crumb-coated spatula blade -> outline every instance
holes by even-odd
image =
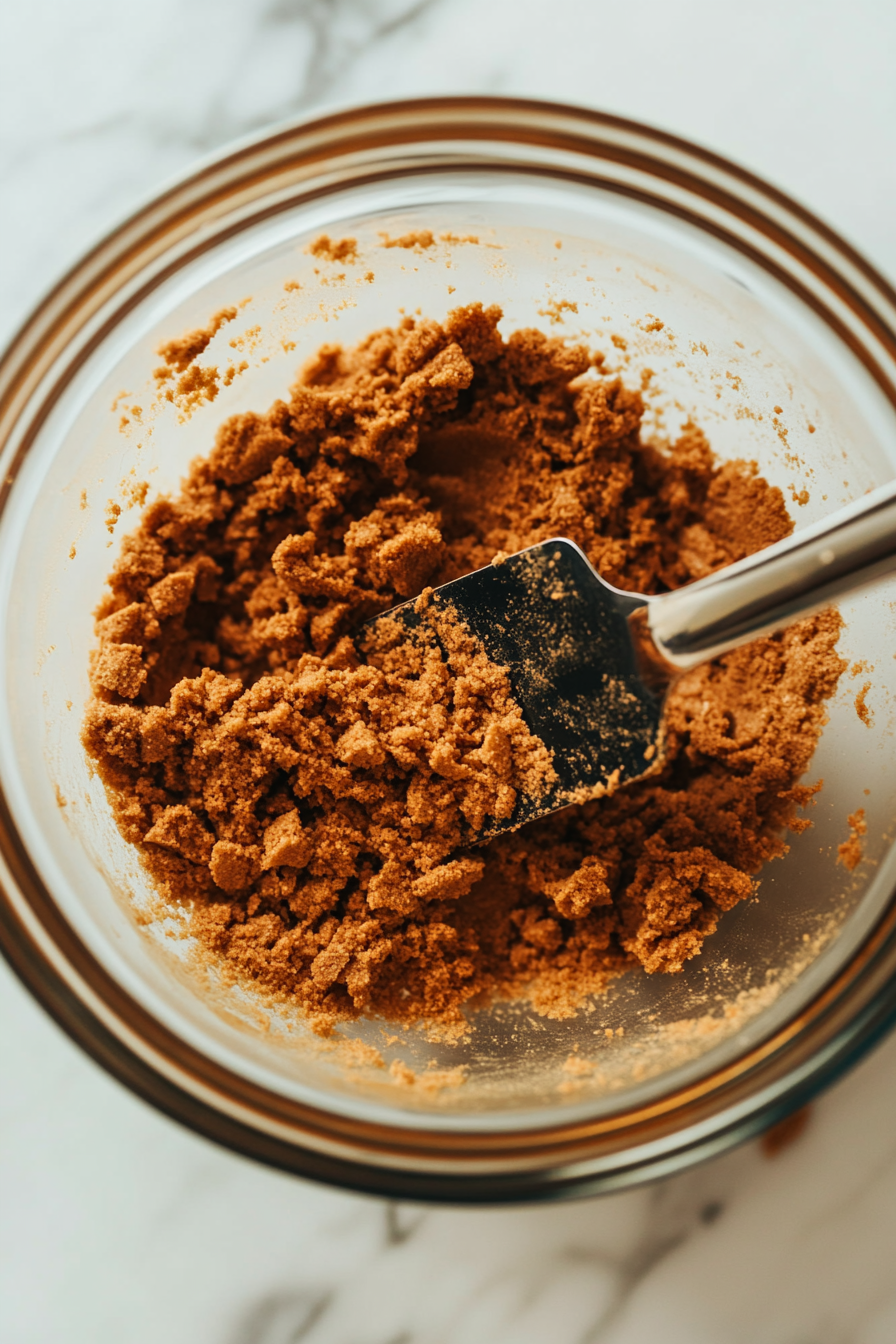
[[[480,640],[490,660],[508,669],[513,692],[528,726],[552,752],[557,782],[538,798],[522,794],[511,817],[487,830],[489,836],[644,775],[657,756],[662,700],[647,687],[639,672],[627,615],[644,602],[613,590],[600,580],[582,552],[571,542],[561,539],[539,544],[434,590],[432,602],[450,603],[462,623]],[[385,614],[413,629],[420,623],[413,600]]]
[[[481,642],[492,661],[508,668],[512,689],[529,727],[551,750],[557,782],[541,797],[521,796],[511,817],[485,831],[481,839],[642,777],[662,762],[662,698],[674,675],[785,626],[853,590],[896,574],[896,482],[891,482],[777,543],[684,588],[653,597],[624,592],[605,583],[576,544],[564,539],[548,540],[436,589],[432,601],[450,603],[463,623]],[[413,628],[420,622],[413,600],[384,614]]]

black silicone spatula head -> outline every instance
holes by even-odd
[[[511,817],[486,829],[489,836],[634,780],[656,767],[660,749],[661,697],[648,687],[640,668],[629,617],[645,601],[615,590],[601,580],[579,548],[565,539],[541,543],[434,590],[431,601],[450,603],[462,623],[480,640],[490,660],[507,668],[514,694],[529,728],[552,751],[556,781],[543,796],[520,795]],[[413,600],[385,614],[412,629],[420,622]]]

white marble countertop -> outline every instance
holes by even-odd
[[[772,1157],[758,1143],[647,1190],[553,1207],[506,1210],[429,1210],[349,1196],[264,1170],[190,1135],[128,1094],[77,1051],[0,965],[0,1236],[0,1338],[7,1344],[522,1344],[891,1344],[896,1337],[896,1037],[814,1105],[803,1135]],[[0,342],[5,342],[45,286],[100,230],[190,162],[235,136],[329,103],[444,91],[519,94],[575,101],[656,123],[733,157],[804,200],[896,279],[896,8],[886,0],[677,0],[330,0],[3,0],[0,13]]]

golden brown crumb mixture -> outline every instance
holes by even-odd
[[[781,834],[814,791],[796,783],[809,764],[842,663],[835,652],[840,618],[827,611],[682,676],[669,696],[663,772],[606,798],[564,810],[478,847],[461,847],[479,818],[510,808],[518,790],[541,788],[551,764],[521,718],[507,677],[457,625],[411,644],[388,640],[362,660],[351,637],[362,621],[406,598],[553,535],[571,537],[613,584],[653,594],[689,582],[779,539],[792,530],[782,495],[747,462],[717,463],[702,432],[690,426],[668,450],[641,441],[641,395],[600,374],[601,357],[533,330],[499,334],[500,309],[476,305],[452,311],[444,323],[406,318],[397,329],[374,332],[353,351],[326,344],[306,366],[288,401],[223,423],[208,457],[195,461],[179,495],[152,503],[122,549],[101,606],[84,740],[108,788],[118,822],[167,899],[190,906],[193,931],[205,947],[240,973],[328,1018],[367,1010],[397,1019],[459,1020],[464,1003],[525,991],[540,1011],[563,1016],[620,970],[679,971],[728,909],[754,892],[754,873],[787,848]]]
[[[872,682],[865,682],[855,698],[854,704],[858,717],[866,727],[872,727],[873,714],[867,703],[866,697],[872,686]]]

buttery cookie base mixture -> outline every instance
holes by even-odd
[[[840,618],[826,612],[682,676],[668,698],[663,771],[614,795],[570,808],[476,848],[467,843],[485,816],[509,815],[520,790],[537,794],[551,774],[550,757],[522,720],[507,674],[450,620],[433,639],[388,641],[362,658],[352,636],[366,618],[502,555],[559,534],[576,541],[610,583],[640,592],[665,591],[756,551],[792,530],[783,499],[747,462],[717,464],[701,431],[691,426],[668,450],[641,441],[641,396],[600,373],[601,356],[530,329],[501,337],[500,310],[471,305],[436,322],[406,318],[397,329],[375,332],[352,351],[325,345],[304,370],[288,401],[225,422],[208,457],[195,461],[178,497],[156,500],[124,543],[99,611],[84,741],[104,780],[121,830],[136,845],[162,896],[191,910],[191,932],[235,973],[304,1007],[322,1024],[366,1011],[400,1021],[461,1022],[463,1006],[526,993],[539,1012],[566,1017],[622,970],[677,971],[698,952],[724,911],[753,894],[760,866],[786,850],[782,832],[810,824],[796,814],[815,791],[798,783],[811,757],[843,664],[835,650]]]

